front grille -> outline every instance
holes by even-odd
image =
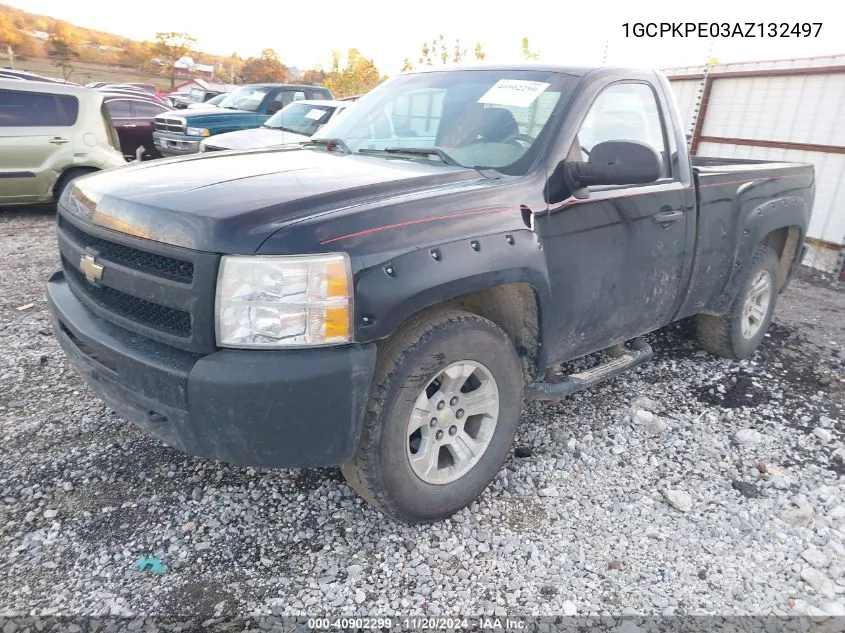
[[[191,318],[188,312],[161,305],[103,286],[95,286],[86,280],[83,274],[64,257],[62,257],[62,264],[65,271],[75,283],[76,287],[95,302],[102,308],[122,317],[166,333],[182,337],[189,337],[191,333]]]
[[[97,251],[100,256],[109,261],[188,284],[192,281],[194,270],[193,263],[150,253],[98,238],[82,231],[72,224],[60,218],[60,227],[71,239],[84,248],[91,248]]]
[[[77,220],[59,204],[58,231],[59,249],[67,283],[77,298],[99,317],[116,325],[169,346],[194,353],[207,354],[217,349],[214,331],[214,300],[220,256],[214,253],[194,250],[133,236]],[[102,276],[96,284],[89,282],[82,273],[83,258],[90,253],[103,268]]]
[[[156,117],[155,122],[155,127],[157,131],[163,131],[185,133],[185,124],[183,120],[163,117]]]

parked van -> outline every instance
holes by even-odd
[[[0,79],[0,205],[14,205],[55,201],[72,180],[90,172],[123,166],[128,163],[121,153],[118,137],[103,104],[103,93],[79,86],[32,81],[19,81]]]

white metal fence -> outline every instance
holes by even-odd
[[[816,199],[808,233],[809,251],[804,264],[837,274],[842,273],[845,248],[845,55],[712,66],[705,81],[702,67],[676,68],[667,70],[686,129],[692,129],[691,148],[694,154],[717,157],[810,162],[816,166]],[[697,120],[692,121],[698,99],[700,104]]]

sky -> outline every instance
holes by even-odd
[[[482,2],[463,0],[421,0],[417,2],[377,0],[324,0],[312,2],[254,0],[250,2],[214,4],[205,0],[160,0],[130,4],[109,0],[0,0],[30,12],[52,16],[75,24],[137,39],[154,40],[156,31],[185,31],[198,39],[198,49],[224,56],[236,52],[243,57],[258,55],[263,48],[274,48],[284,63],[301,69],[330,64],[331,51],[357,48],[386,74],[398,73],[406,57],[416,62],[422,42],[442,33],[449,43],[458,37],[470,53],[480,41],[489,61],[514,62],[521,60],[520,39],[528,36],[531,49],[539,52],[543,61],[557,64],[600,65],[603,59],[610,65],[663,68],[703,64],[710,53],[722,63],[845,54],[845,23],[837,18],[836,2],[821,0],[786,3],[756,0],[637,1],[595,0],[588,2],[489,0]],[[655,22],[766,23],[822,22],[820,35],[812,38],[647,38],[625,37],[624,24]]]

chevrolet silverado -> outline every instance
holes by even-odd
[[[195,455],[258,468],[338,466],[357,493],[391,517],[411,522],[446,518],[481,495],[508,457],[525,398],[559,400],[647,361],[653,353],[643,335],[691,316],[702,348],[726,358],[744,358],[755,352],[769,325],[777,298],[801,261],[814,193],[814,169],[810,164],[690,157],[669,82],[660,72],[633,69],[492,65],[407,72],[378,86],[299,148],[221,152],[156,161],[80,178],[59,203],[58,236],[62,267],[48,282],[49,304],[57,339],[89,385],[110,407],[170,445]],[[591,369],[564,375],[557,369],[564,362],[602,351]]]

